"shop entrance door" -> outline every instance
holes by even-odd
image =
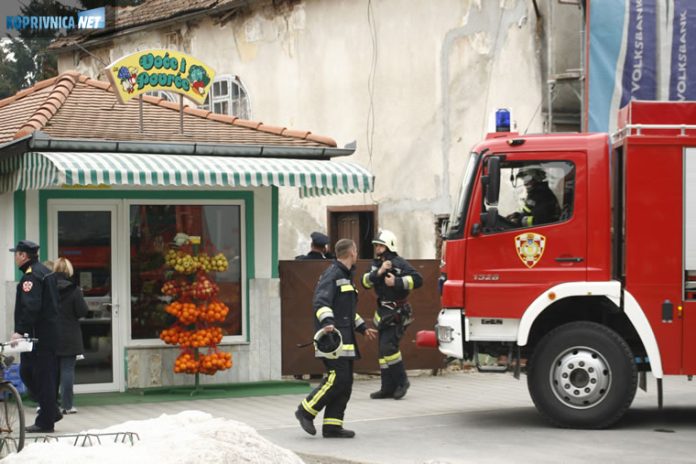
[[[95,201],[75,203],[62,200],[49,202],[49,259],[64,257],[71,261],[74,269],[72,281],[81,287],[89,309],[88,315],[80,321],[84,348],[83,359],[78,358],[75,375],[75,392],[80,393],[121,390],[122,368],[119,322],[120,312],[119,291],[122,281],[114,271],[117,255],[117,215],[120,207],[116,203]]]

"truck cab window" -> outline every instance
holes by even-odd
[[[471,194],[480,155],[476,153],[471,153],[462,178],[463,180],[447,224],[445,232],[445,237],[450,240],[462,237],[466,220],[466,216],[468,211],[469,198]]]
[[[488,232],[533,227],[567,220],[572,216],[575,179],[575,171],[573,163],[566,161],[526,161],[524,162],[504,162],[501,166],[500,192],[497,206],[498,210],[497,228]],[[486,209],[490,206],[484,203]]]

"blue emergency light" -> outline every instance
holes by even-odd
[[[495,120],[496,132],[510,132],[511,127],[510,122],[510,111],[505,108],[501,108],[496,111],[495,116]]]

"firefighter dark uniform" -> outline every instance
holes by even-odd
[[[557,198],[550,188],[547,181],[545,172],[540,168],[530,168],[532,169],[522,170],[516,175],[523,180],[527,191],[527,195],[521,212],[514,213],[511,219],[516,223],[524,227],[528,227],[550,223],[558,221],[561,214],[561,210]]]
[[[31,256],[37,254],[39,246],[30,241],[21,241],[12,251],[23,251],[31,253],[30,260],[20,266],[23,275],[17,287],[14,315],[14,332],[38,339],[31,352],[21,353],[20,376],[30,393],[39,404],[40,408],[34,424],[35,431],[48,432],[53,431],[54,423],[62,418],[56,403],[56,385],[58,369],[56,354],[58,339],[58,295],[56,278],[52,271]],[[27,430],[32,431],[31,425]]]
[[[393,397],[398,400],[405,395],[410,385],[408,380],[399,346],[402,337],[406,328],[412,321],[412,309],[407,299],[410,291],[422,285],[422,277],[409,263],[389,248],[395,248],[395,238],[386,245],[389,249],[380,257],[373,261],[370,271],[364,274],[362,280],[363,287],[369,289],[374,287],[377,295],[378,306],[373,319],[375,325],[379,332],[379,364],[381,376],[381,389],[371,394],[372,399]],[[385,260],[391,261],[392,268],[380,276],[378,271]],[[391,273],[395,276],[395,284],[392,288],[386,285],[385,277]],[[372,243],[384,243],[378,239]]]
[[[335,353],[323,353],[317,350],[315,355],[324,361],[327,374],[321,383],[299,405],[296,415],[304,430],[311,434],[316,433],[311,422],[321,410],[325,408],[322,431],[324,437],[352,437],[355,433],[343,429],[344,413],[352,392],[353,376],[353,361],[360,357],[356,341],[355,332],[364,334],[367,328],[365,322],[356,312],[357,299],[357,291],[353,283],[353,269],[349,269],[337,259],[321,276],[314,292],[313,303],[315,331],[332,324],[340,332],[343,343]]]

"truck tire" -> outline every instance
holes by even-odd
[[[637,385],[637,371],[633,355],[628,345],[616,332],[605,326],[592,322],[583,321],[565,324],[549,332],[535,348],[528,367],[528,386],[531,397],[538,411],[554,425],[567,428],[599,429],[609,427],[620,419],[633,401]]]

